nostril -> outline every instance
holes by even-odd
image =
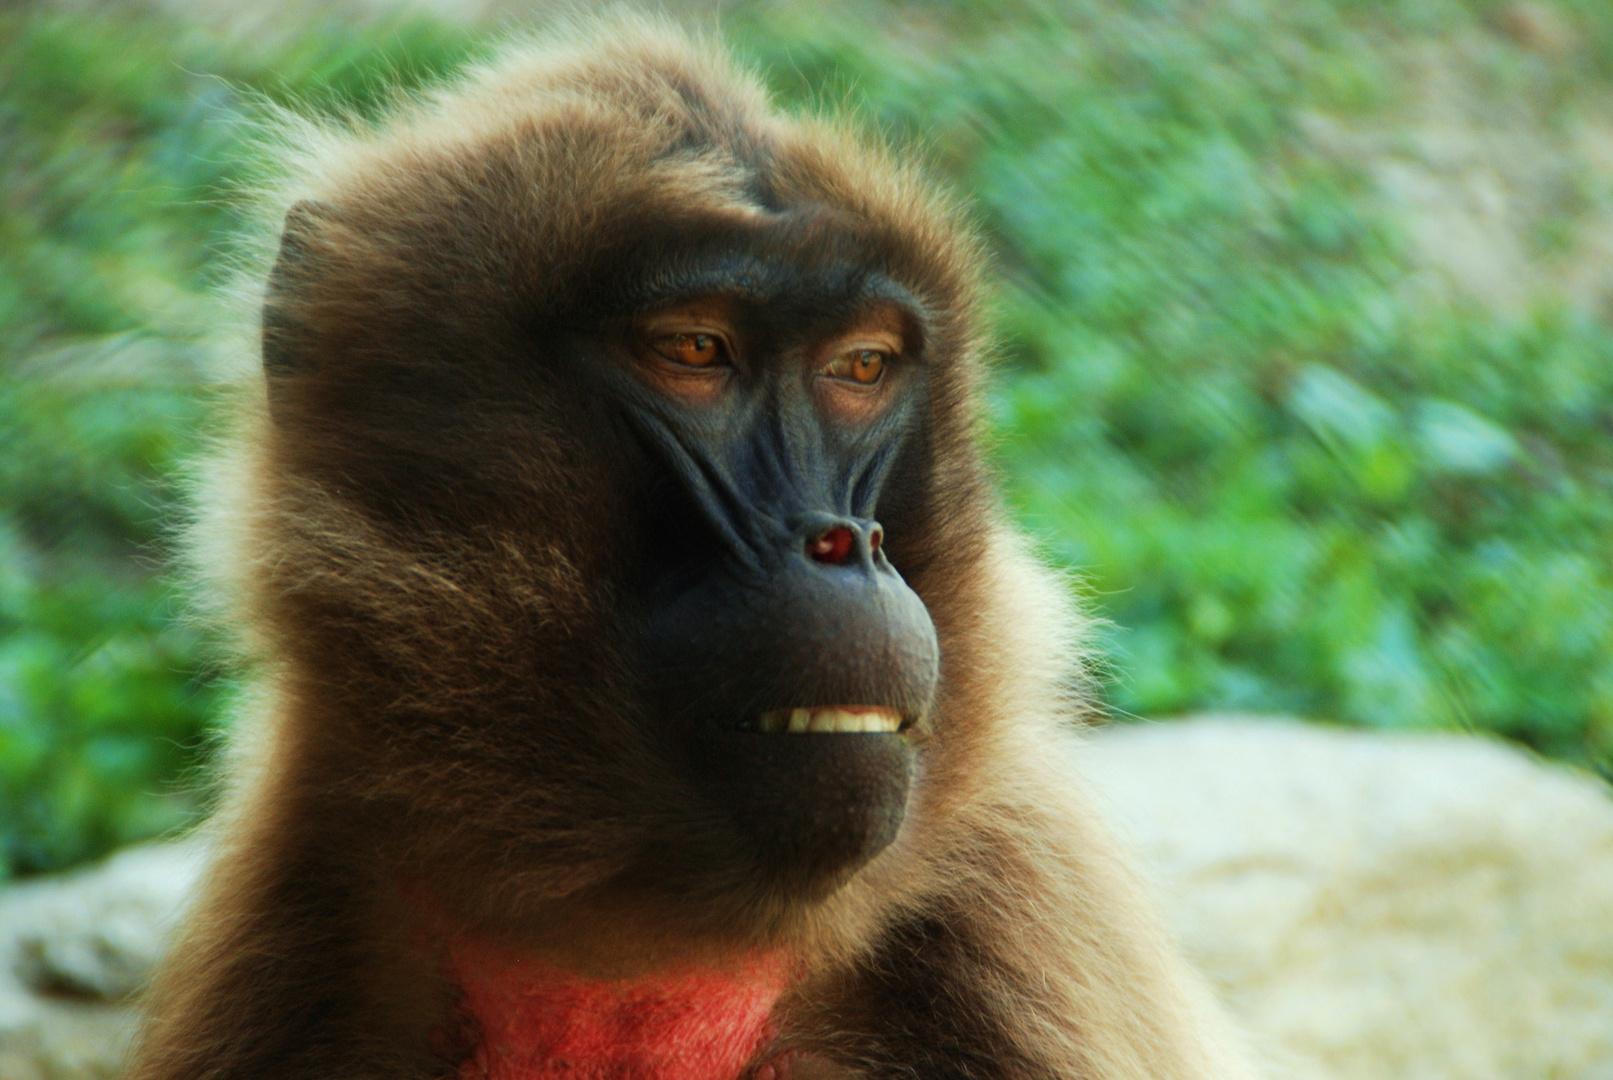
[[[850,529],[844,526],[835,526],[807,542],[807,553],[815,561],[836,565],[845,563],[850,556],[854,543],[854,537]]]

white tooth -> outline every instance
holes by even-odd
[[[799,708],[762,714],[759,721],[759,729],[767,732],[814,733],[894,733],[900,731],[901,717],[894,711],[880,708],[851,710],[831,707],[812,709]]]

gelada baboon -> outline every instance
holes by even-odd
[[[907,161],[831,120],[781,115],[720,50],[653,21],[619,18],[553,43],[521,46],[361,130],[302,129],[291,141],[305,156],[263,296],[262,363],[238,448],[215,482],[223,507],[202,530],[263,670],[260,717],[244,727],[211,880],[153,992],[133,1078],[727,1080],[740,1077],[1198,1078],[1242,1075],[1204,992],[1184,969],[1069,773],[1073,615],[1006,523],[978,446],[981,248],[953,205]]]

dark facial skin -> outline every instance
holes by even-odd
[[[922,322],[904,290],[876,275],[790,274],[787,290],[724,288],[720,270],[706,291],[654,305],[615,329],[617,359],[599,370],[666,476],[649,516],[640,644],[653,698],[696,772],[725,802],[765,884],[795,897],[829,889],[892,842],[900,827],[914,764],[913,746],[935,694],[939,652],[929,614],[886,556],[878,509],[884,483],[918,415],[925,387]]]

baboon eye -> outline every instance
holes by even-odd
[[[880,380],[890,354],[879,349],[855,349],[838,356],[823,369],[823,374],[863,385],[872,385]]]
[[[658,354],[680,365],[692,367],[709,367],[724,359],[725,350],[722,341],[713,334],[694,332],[664,335],[652,339],[651,346]]]

